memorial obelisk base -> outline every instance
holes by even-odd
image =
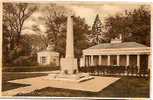
[[[60,64],[61,62],[61,70],[63,74],[76,74],[78,72],[77,65],[77,59],[73,58],[75,59],[67,58],[62,58]]]

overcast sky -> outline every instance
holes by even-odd
[[[122,13],[126,10],[130,10],[140,7],[140,3],[139,5],[133,4],[58,4],[64,6],[69,9],[73,10],[76,16],[80,16],[81,18],[85,18],[86,23],[90,26],[92,26],[94,21],[97,14],[99,14],[99,16],[103,24],[104,24],[105,17],[106,19],[107,17],[115,15],[117,13]],[[44,16],[40,13],[42,12],[37,12],[35,13],[34,13],[32,17],[27,20],[29,21],[26,21],[25,26],[30,28],[33,24],[35,24],[38,19],[39,16]],[[42,31],[43,33],[45,30],[44,24],[43,26],[38,20],[37,24],[39,24],[40,28]],[[27,29],[22,32],[24,33],[35,33],[33,32],[28,29]],[[41,6],[46,5],[44,4],[40,5]],[[34,20],[36,21],[33,21]]]

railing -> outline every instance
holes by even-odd
[[[113,76],[111,75],[116,76],[133,76],[144,77],[148,77],[149,75],[149,69],[148,71],[147,67],[141,66],[139,70],[137,66],[107,66],[103,65],[101,66],[90,66],[80,67],[79,70],[81,72],[90,73],[88,74],[92,75],[106,76],[106,75],[108,76],[109,75]]]

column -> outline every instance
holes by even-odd
[[[110,55],[106,56],[108,57],[107,62],[108,67],[110,64]]]
[[[138,53],[137,57],[137,61],[138,73],[140,69],[140,55]]]
[[[88,66],[90,66],[90,56],[88,56]]]
[[[84,64],[85,62],[85,67],[87,67],[86,64],[87,66],[86,61],[86,56],[83,57],[85,57],[85,61]]]
[[[86,56],[86,67],[88,67],[88,56]]]
[[[91,56],[89,56],[89,66],[91,66]]]
[[[151,65],[151,55],[149,53],[148,58],[148,69],[150,69]]]
[[[129,66],[129,55],[126,55],[126,66]]]
[[[40,58],[41,58],[38,54],[37,61],[39,63],[41,63]]]
[[[119,64],[120,62],[120,55],[117,55],[117,66],[121,65]]]
[[[93,56],[92,54],[91,56],[91,66],[93,66],[94,65]]]
[[[99,65],[102,65],[101,59],[102,61],[102,57],[103,56],[99,55]]]
[[[86,65],[86,62],[85,55],[83,55],[83,67],[87,66]]]

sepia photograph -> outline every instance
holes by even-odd
[[[144,3],[123,3],[111,2],[107,3],[99,2],[62,2],[49,2],[45,3],[39,2],[3,2],[2,5],[2,76],[2,97],[68,97],[85,97],[90,98],[94,97],[99,98],[150,98],[150,81],[151,59],[151,5]]]

